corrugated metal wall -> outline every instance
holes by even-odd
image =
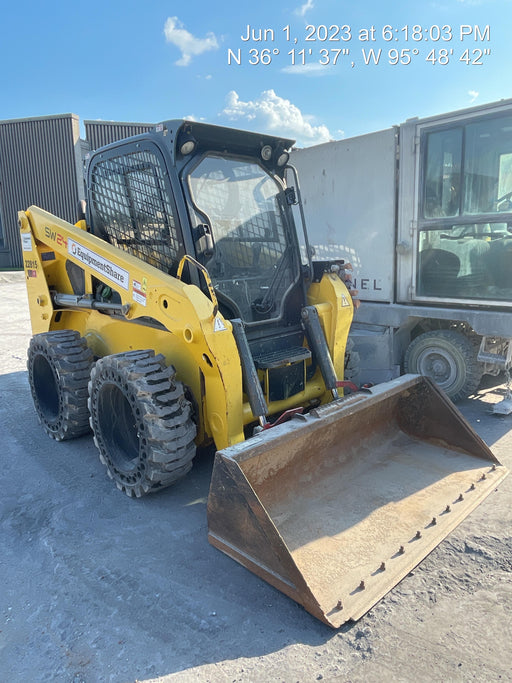
[[[34,204],[70,222],[76,221],[77,200],[85,198],[83,160],[86,152],[126,137],[141,134],[152,129],[155,124],[96,121],[85,121],[86,141],[80,139],[79,118],[73,114],[0,121],[0,268],[19,268],[23,266],[17,219],[17,212]]]
[[[100,147],[122,139],[147,132],[154,128],[155,124],[137,123],[129,123],[101,121],[84,121],[86,133],[86,138],[92,151]]]
[[[40,118],[0,121],[0,206],[4,237],[4,248],[0,252],[0,267],[19,267],[23,265],[16,212],[34,204],[71,222],[75,221],[77,202],[83,195],[83,177],[78,118],[74,113]]]

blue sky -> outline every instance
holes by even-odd
[[[416,115],[421,117],[511,97],[510,70],[512,62],[512,2],[508,0],[350,0],[258,0],[252,3],[230,0],[218,3],[190,0],[186,3],[157,0],[93,0],[83,3],[50,1],[46,2],[5,3],[2,10],[0,120],[72,112],[84,119],[150,122],[183,117],[293,137],[303,146],[386,128]]]

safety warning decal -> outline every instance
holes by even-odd
[[[224,323],[220,317],[216,315],[214,323],[214,331],[216,332],[223,331],[227,329]]]
[[[147,279],[148,278],[144,277],[141,282],[134,279],[132,285],[132,297],[135,302],[145,307],[147,303]]]

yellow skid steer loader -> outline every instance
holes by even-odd
[[[347,340],[355,302],[343,261],[317,261],[307,242],[297,176],[288,159],[292,140],[186,121],[166,121],[151,132],[104,147],[91,154],[87,172],[87,200],[74,226],[34,206],[19,214],[20,228],[33,335],[28,354],[29,381],[39,421],[50,437],[62,441],[91,431],[108,474],[123,492],[136,497],[167,487],[189,471],[197,447],[214,444],[217,451],[208,504],[209,540],[216,546],[300,603],[315,616],[334,627],[360,616],[429,553],[503,478],[507,472],[444,395],[427,379],[413,375],[343,397],[345,367],[353,367]],[[295,230],[296,215],[303,229]]]

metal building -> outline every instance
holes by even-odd
[[[156,124],[119,122],[85,120],[84,123],[86,134],[86,139],[90,150],[94,150],[100,147],[124,138],[144,133],[150,131]]]
[[[0,121],[0,268],[13,267],[22,267],[22,255],[17,222],[17,212],[33,203],[67,220],[74,221],[78,201],[83,198],[83,177],[78,118],[75,114],[64,114],[56,116]]]
[[[34,204],[70,222],[76,222],[78,201],[85,198],[84,183],[84,161],[87,151],[122,138],[149,131],[153,124],[108,122],[102,121],[85,121],[86,141],[80,138],[79,116],[70,113],[60,115],[0,121],[0,269],[23,267],[22,253],[20,243],[17,216],[18,211]]]

